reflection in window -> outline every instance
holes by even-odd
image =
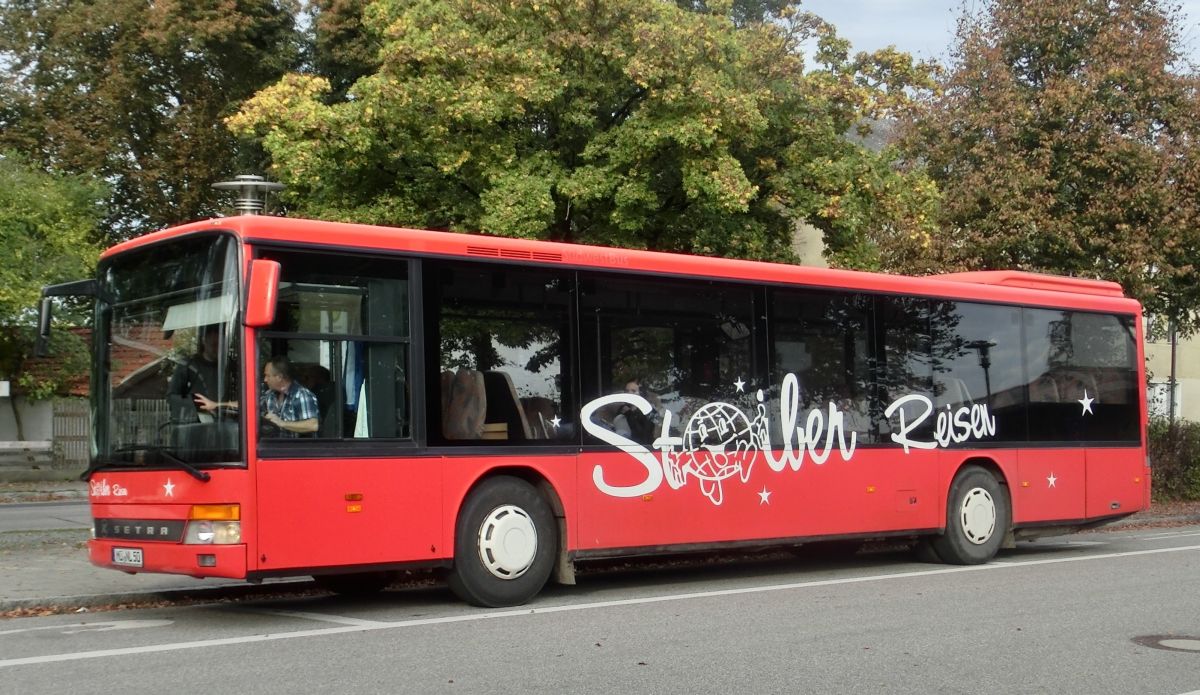
[[[910,438],[931,440],[935,421],[932,417],[924,416],[928,408],[923,404],[902,398],[915,394],[932,399],[933,391],[931,305],[929,300],[917,298],[881,297],[876,301],[875,328],[882,337],[882,351],[877,355],[880,395],[884,409],[900,400],[900,405],[889,419],[882,411],[877,414],[880,432],[892,432],[900,428],[900,417],[904,418]],[[915,422],[920,424],[914,428],[910,425]]]
[[[1025,309],[1026,358],[1029,381],[1029,410],[1030,438],[1036,441],[1136,441],[1139,423],[1136,360],[1136,342],[1132,318],[1081,312]]]
[[[960,302],[933,302],[934,343],[933,402],[936,408],[944,410],[948,405],[953,411],[974,405],[987,405],[991,416],[996,419],[996,435],[989,441],[1023,441],[1025,437],[1024,384],[1020,327],[1020,308]]]
[[[869,300],[862,295],[822,292],[797,292],[780,290],[771,294],[772,338],[772,378],[769,411],[777,414],[780,385],[788,372],[796,375],[800,389],[800,422],[806,422],[808,409],[828,410],[829,403],[834,403],[843,414],[846,432],[857,432],[857,442],[872,442],[873,434],[870,418],[870,380],[868,351]],[[771,420],[771,440],[775,443],[783,442],[780,419],[774,416]]]
[[[157,245],[112,259],[101,269],[103,290],[98,306],[98,324],[105,346],[100,367],[100,411],[107,409],[111,415],[96,428],[98,456],[123,463],[157,463],[160,458],[171,457],[195,464],[233,462],[240,460],[240,434],[238,413],[230,407],[207,408],[199,396],[223,404],[236,400],[240,362],[239,327],[237,319],[239,254],[235,240],[224,235],[191,237]]]
[[[584,365],[595,365],[584,373],[586,400],[617,392],[637,392],[649,401],[653,410],[647,417],[619,404],[600,409],[594,416],[602,424],[635,441],[649,445],[661,432],[661,422],[670,410],[671,432],[680,435],[692,414],[708,403],[727,402],[753,413],[751,395],[756,373],[753,362],[754,334],[753,292],[748,288],[703,282],[648,282],[597,276],[584,280],[581,301],[586,334]]]
[[[570,277],[518,268],[498,268],[466,264],[430,264],[427,271],[426,315],[437,329],[429,331],[430,368],[437,371],[428,378],[430,404],[441,404],[439,409],[430,408],[430,439],[447,443],[472,442],[539,444],[575,439],[575,408],[565,409],[564,384],[568,382]]]

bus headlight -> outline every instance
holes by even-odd
[[[240,506],[235,504],[212,504],[208,505],[192,505],[184,537],[184,544],[225,545],[241,543]]]
[[[184,539],[184,544],[210,544],[214,545],[237,544],[241,542],[241,534],[240,521],[222,521],[194,520],[189,522],[186,527]]]

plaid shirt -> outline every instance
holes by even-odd
[[[293,380],[281,402],[277,397],[277,392],[267,389],[260,398],[260,411],[263,416],[272,413],[277,414],[283,421],[300,421],[319,417],[319,409],[317,399],[311,391]],[[264,436],[285,437],[299,437],[297,433],[265,424],[271,430],[279,430],[276,432],[264,433]]]

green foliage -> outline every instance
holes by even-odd
[[[103,199],[104,188],[89,178],[49,175],[34,169],[13,153],[0,153],[0,256],[6,260],[0,267],[0,325],[31,325],[43,285],[88,277],[92,275],[99,251],[92,238],[103,212],[99,201]]]
[[[789,1],[673,3],[619,0],[597,3],[580,0],[323,0],[317,20],[317,66],[329,65],[330,75],[290,75],[252,98],[227,124],[240,135],[258,137],[272,157],[275,175],[290,186],[286,201],[303,216],[494,233],[501,235],[753,258],[788,259],[794,223],[808,220],[827,232],[839,262],[869,267],[877,262],[866,232],[884,229],[903,234],[924,234],[933,201],[922,175],[896,171],[887,158],[844,136],[864,119],[892,114],[909,103],[908,88],[925,86],[930,70],[893,51],[853,57],[831,28]],[[813,36],[822,40],[819,69],[806,72],[798,46]],[[349,38],[342,51],[335,37]]]
[[[9,0],[0,4],[0,61],[9,77],[0,87],[0,148],[18,149],[48,171],[96,174],[112,184],[105,236],[117,240],[169,224],[211,215],[219,209],[217,194],[209,184],[232,175],[260,168],[262,151],[237,140],[220,122],[239,102],[298,64],[295,0],[117,0],[66,2],[55,0]]]
[[[1200,500],[1200,423],[1181,421],[1172,429],[1165,418],[1151,419],[1149,431],[1149,454],[1152,465],[1153,492],[1155,499],[1170,500]]]
[[[0,154],[0,254],[6,261],[0,268],[0,374],[17,374],[30,352],[38,302],[43,285],[85,278],[93,275],[99,249],[93,241],[103,210],[100,204],[105,192],[103,186],[85,177],[57,176],[46,174],[29,166],[13,153]],[[86,364],[65,367],[62,378],[86,372]]]
[[[66,393],[71,385],[77,382],[81,375],[89,375],[91,362],[89,345],[79,336],[67,330],[58,330],[51,334],[49,353],[54,356],[52,361],[42,361],[32,369],[29,360],[25,360],[25,368],[17,379],[17,384],[29,400],[43,400]],[[22,342],[27,345],[32,342],[33,330],[24,330]]]
[[[898,236],[883,244],[890,265],[908,271],[1014,268],[1117,280],[1151,312],[1191,320],[1181,313],[1200,300],[1200,269],[1193,263],[1200,249],[1200,109],[1194,77],[1179,70],[1180,24],[1174,9],[1159,0],[991,0],[960,22],[953,66],[920,110],[906,120],[904,144],[911,161],[922,163],[942,192],[937,232],[927,253],[918,253],[911,239]]]

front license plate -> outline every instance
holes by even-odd
[[[113,564],[117,565],[139,567],[143,567],[143,553],[142,549],[136,548],[121,548],[113,548],[112,553]]]

